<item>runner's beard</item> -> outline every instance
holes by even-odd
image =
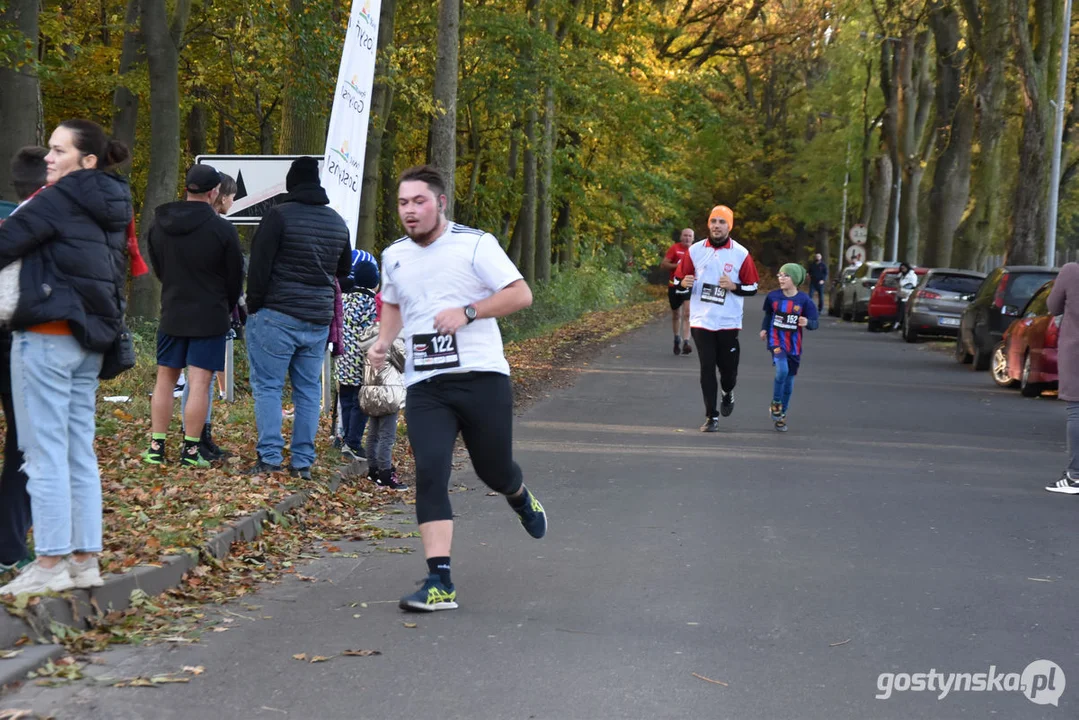
[[[433,228],[427,232],[414,234],[409,233],[406,228],[406,233],[412,241],[422,246],[428,245],[440,236],[446,227],[440,219]]]

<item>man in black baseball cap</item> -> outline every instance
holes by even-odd
[[[243,283],[243,260],[236,228],[219,216],[213,206],[221,180],[218,170],[206,165],[194,165],[185,176],[186,200],[162,205],[156,209],[148,240],[151,265],[162,285],[161,308],[157,350],[158,373],[151,406],[152,432],[150,447],[142,456],[151,465],[166,462],[166,440],[174,406],[173,390],[181,372],[186,368],[190,394],[183,417],[184,439],[180,463],[195,468],[210,466],[199,441],[204,438],[210,382],[213,374],[224,370],[226,338],[231,322],[231,311],[241,295]]]

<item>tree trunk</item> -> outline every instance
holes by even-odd
[[[384,246],[390,241],[390,236],[377,237],[378,223],[380,177],[382,170],[381,156],[384,135],[393,100],[393,86],[388,80],[387,66],[388,62],[387,52],[392,44],[395,22],[396,0],[383,0],[380,10],[379,29],[376,50],[376,69],[372,92],[369,126],[361,191],[358,230],[356,248],[372,251],[378,246]],[[383,213],[396,214],[396,203],[383,207]]]
[[[192,0],[177,0],[170,26],[166,0],[144,0],[142,10],[142,25],[149,67],[151,129],[149,170],[140,223],[140,248],[144,255],[148,254],[147,237],[157,206],[176,199],[180,166],[180,110],[178,60]],[[133,279],[128,313],[135,317],[157,318],[160,302],[160,285],[151,273]]]
[[[1023,133],[1019,149],[1019,169],[1013,209],[1014,224],[1006,250],[1006,262],[1014,264],[1039,264],[1044,252],[1043,241],[1047,228],[1048,215],[1047,200],[1050,177],[1050,135],[1053,124],[1052,94],[1056,84],[1056,70],[1059,64],[1060,38],[1063,19],[1062,4],[1051,0],[1034,0],[1033,25],[1031,20],[1028,0],[1013,0],[1013,26],[1017,42],[1016,61],[1020,71],[1024,103]],[[1056,259],[1046,258],[1045,263],[1053,264]]]
[[[540,169],[537,190],[536,250],[536,279],[542,282],[550,281],[551,275],[552,219],[553,207],[552,192],[555,134],[555,104],[554,77],[548,77],[545,83],[544,100],[543,132],[539,165]],[[553,36],[555,32],[555,20],[551,15],[547,20],[547,32]]]
[[[7,26],[25,43],[25,51],[0,54],[0,136],[0,198],[12,201],[18,200],[11,185],[10,160],[22,146],[43,144],[44,129],[40,125],[40,90],[36,67],[39,39],[38,24],[39,4],[38,0],[7,0],[6,6],[0,9],[0,27]]]
[[[827,226],[823,225],[818,227],[815,231],[814,245],[817,252],[821,253],[822,257],[822,261],[826,267],[830,268],[832,265],[830,248],[831,244],[831,229]]]
[[[537,160],[535,152],[536,140],[537,112],[535,107],[530,107],[526,112],[524,139],[525,143],[522,200],[513,235],[520,238],[520,261],[518,266],[526,281],[530,284],[535,282],[536,253]]]
[[[893,194],[893,179],[894,175],[891,158],[886,154],[880,154],[876,160],[872,184],[871,212],[868,226],[867,251],[867,258],[875,260],[884,260],[890,240],[888,234],[891,218],[891,206]]]
[[[930,73],[929,50],[930,33],[922,30],[913,36],[906,34],[900,48],[899,106],[899,124],[900,156],[902,160],[902,182],[899,222],[900,259],[915,265],[918,261],[920,232],[919,215],[920,189],[925,167],[932,149],[934,133],[929,129],[933,90]]]
[[[141,10],[141,0],[128,0],[125,15],[125,31],[122,43],[121,54],[118,72],[121,82],[114,91],[113,102],[112,135],[130,148],[135,148],[138,107],[138,97],[123,83],[133,66],[142,58],[142,38],[138,24]]]
[[[507,175],[510,188],[515,185],[518,165],[520,138],[519,129],[515,123],[511,130],[507,168]],[[511,213],[508,209],[504,215],[500,238],[506,238],[510,231],[513,218]],[[520,252],[519,245],[516,250],[517,258],[513,258],[513,243],[511,239],[509,246],[511,259],[517,264],[519,260]]]
[[[380,226],[383,248],[395,239],[401,236],[397,207],[398,191],[398,181],[395,168],[397,145],[397,116],[391,112],[387,118],[385,130],[382,139],[380,163],[381,203],[383,209]]]
[[[977,63],[974,104],[977,148],[972,174],[972,205],[959,228],[951,265],[962,268],[977,268],[990,247],[1003,247],[1003,226],[1001,222],[1001,208],[1005,204],[1001,196],[1002,155],[1003,147],[1001,142],[1006,124],[1004,109],[1006,94],[1005,64],[1011,41],[1009,0],[963,0],[962,5],[968,29],[968,44],[973,48]]]
[[[284,83],[284,94],[282,102],[281,126],[278,141],[278,153],[289,155],[321,155],[325,149],[328,126],[327,106],[319,99],[312,99],[306,85],[306,79],[316,72],[303,52],[298,52],[288,62],[289,71]],[[306,3],[302,0],[288,0],[291,41],[296,48],[302,47],[302,32],[299,26],[302,20]]]
[[[888,167],[890,174],[887,185],[888,203],[883,224],[881,257],[894,260],[891,256],[891,246],[893,225],[898,217],[899,187],[901,168],[899,144],[899,107],[897,81],[899,66],[899,54],[887,38],[881,41],[880,83],[885,105],[882,115],[882,137],[888,160]]]
[[[227,121],[224,113],[219,113],[218,120],[219,120],[216,150],[216,154],[235,154],[235,132],[231,125]]]
[[[929,219],[924,258],[928,264],[938,267],[950,267],[952,259],[955,234],[967,206],[970,193],[971,162],[974,122],[974,105],[972,93],[964,90],[963,81],[969,54],[958,46],[961,40],[959,14],[955,9],[938,3],[929,17],[936,41],[937,73],[936,125],[942,137],[943,148],[935,164],[933,182],[929,195]]]
[[[446,216],[452,219],[455,194],[457,98],[460,10],[459,0],[440,0],[438,28],[436,65],[434,78],[433,97],[439,108],[431,122],[431,149],[429,162],[440,170],[446,182]]]
[[[207,131],[208,119],[205,107],[201,102],[195,102],[188,114],[186,131],[187,135],[187,144],[188,154],[195,156],[206,154],[207,144]]]
[[[572,236],[571,204],[569,200],[564,198],[560,203],[558,216],[555,223],[554,234],[558,244],[559,268],[563,271],[573,268],[576,261],[575,245]]]

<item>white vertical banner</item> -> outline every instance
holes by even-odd
[[[329,125],[321,180],[330,200],[330,206],[342,216],[348,226],[353,247],[357,244],[358,219],[375,64],[380,8],[381,0],[353,0]]]

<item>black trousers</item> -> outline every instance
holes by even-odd
[[[691,331],[700,364],[700,381],[707,418],[718,417],[717,406],[717,392],[720,385],[725,395],[735,388],[740,355],[740,346],[738,338],[739,330],[735,329],[729,330],[711,331],[693,327]],[[717,368],[719,375],[719,384],[716,375]]]
[[[31,525],[31,514],[30,499],[26,489],[27,477],[21,469],[24,461],[22,452],[18,449],[16,425],[11,390],[10,358],[11,334],[3,331],[0,335],[0,395],[6,427],[2,473],[0,473],[0,563],[8,565],[19,562],[27,556],[27,534]]]
[[[477,476],[491,489],[504,495],[512,495],[520,490],[523,481],[522,470],[512,458],[512,389],[509,377],[503,374],[470,372],[444,374],[410,386],[407,392],[405,411],[409,440],[416,462],[416,510],[418,523],[453,519],[448,485],[451,472],[452,454],[458,433],[462,436]]]

